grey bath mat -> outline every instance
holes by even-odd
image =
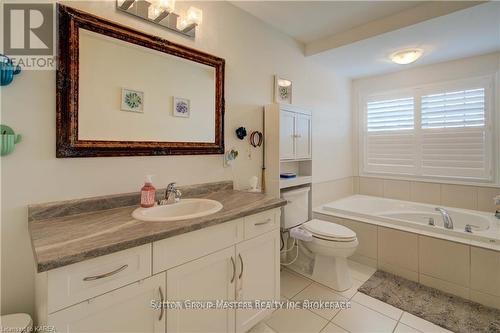
[[[424,319],[437,325],[457,333],[472,333],[481,332],[496,333],[500,332],[500,310],[491,308],[463,299],[397,276],[381,271],[377,271],[372,277],[361,286],[358,290],[363,293]]]

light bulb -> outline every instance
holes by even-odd
[[[420,49],[407,49],[409,50],[404,50],[393,53],[390,57],[393,62],[399,64],[409,64],[414,62],[418,59],[420,58],[423,53],[424,52]]]
[[[158,5],[161,9],[170,13],[174,12],[175,8],[175,0],[159,0],[158,3]]]
[[[163,10],[155,3],[152,3],[148,8],[148,18],[154,20],[161,14]]]
[[[177,29],[182,31],[183,30],[189,25],[189,23],[186,18],[187,17],[181,16],[177,18]]]
[[[188,24],[193,24],[200,25],[202,22],[202,16],[203,18],[202,10],[192,6],[188,8],[187,15],[187,20]]]

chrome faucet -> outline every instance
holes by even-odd
[[[434,210],[440,212],[442,216],[444,224],[444,227],[447,229],[454,229],[453,222],[453,221],[447,210],[443,208],[438,207]]]
[[[182,195],[181,191],[176,188],[176,183],[175,182],[168,184],[168,185],[166,189],[165,196],[165,198],[159,202],[160,205],[167,205],[176,203],[180,201]]]

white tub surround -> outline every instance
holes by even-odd
[[[499,221],[490,213],[444,207],[453,219],[454,229],[450,230],[443,227],[442,215],[434,210],[438,206],[368,196],[356,195],[326,204],[314,210],[314,217],[322,220],[344,225],[355,232],[359,241],[359,246],[351,259],[403,277],[410,280],[492,307],[500,309],[500,244]],[[464,231],[466,224],[477,226],[471,233]],[[435,226],[428,225],[430,217],[434,219]],[[302,262],[301,267],[308,267],[308,263]]]
[[[401,230],[484,248],[500,251],[500,220],[495,217],[493,212],[489,213],[428,204],[419,203],[362,195],[354,195],[321,206],[314,209],[315,213],[356,220],[367,223]],[[453,221],[454,227],[450,229],[445,228],[441,214],[434,209],[440,207],[448,211]],[[464,231],[469,225],[471,232]]]

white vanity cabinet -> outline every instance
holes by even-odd
[[[236,276],[234,254],[234,247],[230,247],[172,269],[167,271],[167,297],[169,301],[178,301],[182,303],[187,300],[192,301],[213,301],[222,300],[233,301],[235,297],[235,282]],[[233,309],[172,309],[168,310],[167,332],[234,332],[235,324]]]
[[[280,218],[280,210],[272,210],[252,215],[236,221],[239,230],[235,232],[235,238],[241,241],[232,246],[179,266],[167,270],[167,296],[168,300],[249,301],[279,300],[280,296],[279,228]],[[254,310],[226,308],[228,309],[197,310],[187,309],[171,309],[167,311],[167,333],[195,332],[245,332],[273,311],[270,309]],[[204,235],[193,233],[185,237],[196,237]],[[192,242],[186,243],[196,248],[196,242],[194,238]],[[212,241],[221,241],[217,236],[213,235]],[[225,225],[220,225],[219,233],[225,232],[220,227]]]
[[[311,131],[312,122],[310,114],[305,113],[292,109],[281,108],[280,113],[280,142],[279,147],[281,160],[310,159],[311,155],[312,138]]]
[[[269,314],[274,309],[259,309],[243,310],[232,307],[208,309],[185,309],[186,305],[201,304],[185,301],[222,301],[234,305],[233,301],[280,300],[279,271],[279,237],[280,209],[276,208],[256,214],[125,250],[37,274],[36,285],[36,304],[38,325],[54,325],[58,332],[245,332]],[[178,301],[184,308],[153,309],[153,305],[163,300],[171,302]]]
[[[280,300],[280,273],[279,269],[280,265],[279,251],[280,247],[280,237],[278,232],[269,232],[260,236],[243,242],[236,245],[236,255],[239,266],[237,270],[236,287],[236,299],[240,301],[252,301],[257,300],[261,301]],[[245,332],[273,311],[265,306],[259,309],[240,309],[236,310],[236,332]]]
[[[105,294],[54,313],[48,316],[48,324],[55,326],[57,332],[110,332],[123,333],[127,332],[158,333],[165,332],[166,313],[164,309],[154,310],[151,306],[151,301],[160,302],[165,296],[165,272],[109,292]]]

